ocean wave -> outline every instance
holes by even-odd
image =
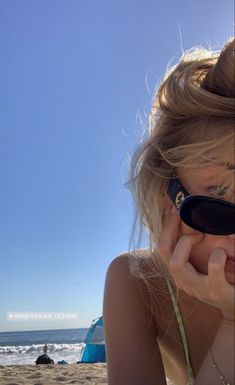
[[[26,346],[28,345],[22,346],[0,346],[0,354],[18,354],[37,353],[41,353],[42,355],[43,349],[44,344],[32,344],[34,345]],[[66,353],[73,352],[77,352],[79,353],[84,346],[86,344],[82,343],[76,343],[74,344],[48,344],[48,354],[52,353],[61,352],[68,352]]]

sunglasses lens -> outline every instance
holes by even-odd
[[[188,201],[188,205],[186,201],[182,208],[182,213],[180,213],[182,220],[191,227],[203,232],[214,234],[223,235],[235,233],[235,208],[225,204],[221,202],[211,200],[209,201],[201,201],[195,198]]]

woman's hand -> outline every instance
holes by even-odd
[[[189,259],[193,245],[203,240],[204,234],[196,231],[192,229],[192,234],[179,236],[179,227],[181,220],[176,208],[173,208],[165,212],[165,216],[163,224],[163,230],[158,249],[159,254],[163,257],[166,262],[177,287],[189,295],[220,309],[224,318],[231,320],[235,320],[235,287],[227,282],[225,275],[225,264],[227,257],[225,250],[221,248],[215,248],[211,253],[208,264],[208,275],[200,274],[189,261]]]

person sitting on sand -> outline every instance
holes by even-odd
[[[235,359],[235,208],[235,163],[234,159],[235,149],[235,39],[231,38],[220,51],[196,47],[183,54],[178,63],[167,72],[155,95],[149,121],[149,130],[132,158],[130,177],[128,181],[136,203],[135,224],[140,225],[140,237],[132,238],[140,241],[143,228],[147,229],[148,241],[147,248],[141,250],[139,242],[130,250],[114,258],[107,269],[103,305],[105,341],[109,385],[166,385],[166,376],[176,385],[231,385],[235,383],[234,365]]]
[[[43,350],[44,354],[40,355],[37,359],[36,361],[36,365],[41,364],[54,364],[54,360],[49,357],[47,353],[48,349],[48,345],[46,343],[43,348]]]

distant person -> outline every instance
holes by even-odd
[[[36,361],[36,365],[43,364],[54,364],[54,360],[49,357],[47,353],[48,349],[48,345],[46,343],[43,348],[43,350],[44,354],[40,355],[37,359]]]

